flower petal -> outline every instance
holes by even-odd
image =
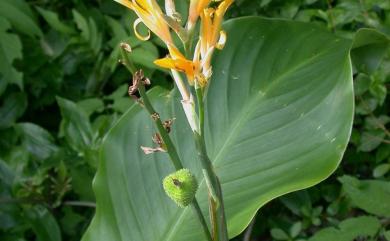
[[[142,41],[146,41],[150,39],[151,35],[149,29],[148,30],[148,34],[147,36],[143,36],[138,32],[137,27],[140,23],[144,23],[143,22],[141,18],[139,18],[135,20],[133,24],[134,34],[135,32],[136,37]]]

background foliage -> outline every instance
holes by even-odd
[[[135,38],[130,25],[133,15],[112,1],[73,1],[43,0],[34,1],[14,0],[1,0],[0,5],[0,240],[37,240],[41,241],[80,240],[94,212],[94,196],[90,186],[97,166],[97,150],[106,132],[130,105],[131,101],[126,95],[129,77],[125,69],[118,66],[119,53],[118,44],[124,40],[128,41],[134,49],[135,62],[162,87],[171,89],[172,85],[166,73],[153,69],[152,60],[164,53],[160,41],[140,42]],[[354,74],[356,103],[354,127],[351,140],[342,164],[333,176],[316,187],[288,195],[273,201],[261,210],[247,232],[234,240],[307,240],[311,241],[332,240],[390,240],[390,132],[388,128],[390,120],[390,103],[387,93],[390,86],[390,50],[383,53],[379,40],[369,51],[382,51],[384,57],[378,69],[373,68],[375,60],[363,62],[370,53],[357,53],[352,55],[357,64]],[[390,35],[390,2],[386,0],[290,0],[236,0],[227,17],[254,15],[291,19],[319,24],[338,35],[351,38],[360,27],[371,27]]]

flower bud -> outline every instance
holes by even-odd
[[[164,178],[163,182],[163,186],[166,193],[172,200],[176,202],[177,205],[183,208],[189,205],[193,200],[195,196],[198,186],[197,182],[195,178],[188,169],[182,169],[178,171],[171,174]]]

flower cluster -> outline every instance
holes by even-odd
[[[146,36],[142,36],[137,30],[138,24],[142,23],[146,25],[148,29],[159,37],[166,45],[169,52],[169,56],[155,61],[155,64],[161,67],[185,73],[190,85],[196,84],[202,88],[206,86],[212,74],[211,59],[215,49],[222,49],[226,41],[226,33],[221,28],[222,19],[225,13],[234,0],[191,0],[188,19],[184,27],[182,26],[180,16],[175,10],[174,0],[165,0],[165,14],[161,9],[156,0],[114,0],[132,10],[137,14],[138,18],[133,25],[136,36],[142,40],[148,40],[150,37],[150,33]],[[177,33],[180,38],[183,42],[188,41],[188,36],[193,32],[199,18],[201,19],[200,28],[200,35],[191,59],[187,58],[174,43],[171,34],[171,30]]]

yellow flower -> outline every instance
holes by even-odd
[[[221,30],[221,24],[225,13],[234,0],[225,0],[220,3],[217,8],[203,8],[208,5],[210,1],[198,0],[190,3],[204,9],[200,11],[201,21],[201,28],[199,41],[198,41],[192,61],[185,58],[176,47],[171,44],[168,45],[170,56],[165,58],[156,60],[154,63],[159,66],[165,68],[172,69],[183,72],[186,74],[190,84],[193,85],[195,79],[201,87],[205,87],[212,74],[211,63],[211,59],[215,48],[222,49],[226,40],[226,33]],[[189,21],[191,20],[191,8],[190,9],[190,14]],[[192,16],[195,19],[196,14],[194,13]]]
[[[201,87],[205,87],[212,73],[211,68],[211,59],[215,48],[222,49],[226,40],[226,35],[224,31],[221,31],[221,24],[225,13],[234,0],[191,0],[187,25],[189,32],[195,25],[200,15],[201,23],[200,37],[193,56],[193,60],[188,59],[177,49],[172,40],[170,30],[170,26],[167,22],[166,17],[159,6],[156,0],[114,0],[134,11],[139,17],[134,23],[134,31],[138,38],[146,40],[150,37],[150,31],[148,36],[141,36],[137,30],[137,25],[142,22],[161,39],[165,42],[169,51],[169,56],[164,58],[155,60],[154,63],[160,67],[179,71],[185,73],[190,84],[198,83]],[[175,11],[173,0],[166,2],[167,14],[174,16]],[[208,7],[211,1],[220,2],[216,8]]]
[[[154,63],[162,68],[173,69],[177,71],[184,72],[188,78],[189,84],[193,85],[194,78],[196,77],[199,68],[198,67],[197,63],[194,62],[185,58],[185,57],[176,47],[172,45],[168,45],[169,52],[171,57],[167,57],[160,59],[155,60]]]
[[[208,49],[216,47],[217,48],[223,48],[224,41],[226,40],[226,36],[224,32],[220,30],[223,17],[226,12],[228,8],[233,2],[235,0],[225,0],[219,4],[219,5],[216,9],[210,8],[205,8],[201,14],[201,34],[200,38],[201,44],[201,51],[204,56]]]
[[[226,41],[226,33],[221,30],[221,26],[223,18],[228,8],[233,2],[235,0],[225,0],[220,3],[216,9],[212,8],[207,8],[202,11],[201,15],[201,25],[200,38],[197,45],[197,51],[195,51],[195,55],[194,59],[200,59],[200,64],[202,71],[202,75],[206,80],[210,78],[212,73],[211,66],[211,58],[215,49],[222,49]]]
[[[161,39],[167,44],[171,44],[172,40],[170,32],[169,27],[165,19],[162,11],[158,4],[155,0],[114,0],[117,2],[127,7],[135,12],[139,18],[134,23],[134,30],[137,37],[143,40],[149,39],[150,35],[146,36],[142,36],[138,33],[137,29],[137,25],[142,22],[153,32]]]
[[[196,23],[202,11],[210,4],[211,0],[191,0],[190,3],[189,15],[188,20],[188,28],[191,29]]]

